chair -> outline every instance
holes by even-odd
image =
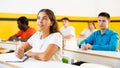
[[[80,68],[112,68],[112,67],[100,64],[92,63],[84,63],[80,65]]]

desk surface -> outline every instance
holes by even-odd
[[[21,68],[15,65],[10,64],[2,61],[0,61],[0,68]]]
[[[66,64],[61,62],[49,61],[46,62],[33,59],[34,58],[30,58],[24,62],[18,63],[14,63],[10,62],[12,63],[9,62],[9,64],[12,64],[19,67],[24,68],[35,68],[33,67],[38,68],[81,68],[79,66],[69,65],[71,64]],[[13,49],[13,51],[16,47],[17,42],[12,42],[6,41],[8,42],[0,42],[0,47],[1,47],[9,49]],[[0,60],[2,60],[1,58]],[[15,45],[15,46],[14,47],[14,45]],[[1,55],[1,54],[0,53],[0,55]],[[1,67],[0,66],[0,68],[1,68]]]
[[[78,66],[76,66],[68,64],[58,62],[52,61],[47,61],[47,62],[36,60],[32,58],[30,58],[26,61],[21,63],[12,63],[10,64],[16,65],[23,68],[35,68],[33,67],[38,68],[81,68]]]
[[[120,52],[106,51],[91,50],[87,50],[77,49],[65,49],[63,50],[64,52],[64,56],[69,57],[67,58],[75,59],[83,61],[92,63],[96,63],[110,66],[114,68],[120,68]]]
[[[79,66],[71,65],[70,64],[66,64],[61,62],[55,62],[55,61],[40,61],[40,60],[37,60],[33,58],[29,58],[26,61],[23,62],[9,62],[9,66],[11,64],[12,66],[17,66],[22,68],[80,68]],[[1,58],[0,58],[0,61],[4,61],[5,62],[3,59],[5,58],[4,56],[2,57],[2,54],[0,54]],[[5,55],[5,54],[4,54]],[[1,64],[1,63],[0,63]],[[8,63],[7,64],[8,64]],[[7,65],[8,66],[8,65]],[[1,67],[0,68],[1,68]],[[17,67],[16,68],[17,68]]]
[[[4,42],[0,42],[0,46],[1,48],[5,48],[9,50],[16,50],[17,45],[21,45],[25,43],[23,42],[19,42],[7,41],[2,41]]]
[[[5,48],[1,48],[0,46],[0,54],[6,53],[11,51],[10,50]]]
[[[12,51],[16,50],[16,46],[18,43],[19,42],[6,41],[2,42],[0,42],[0,54],[3,53],[14,52]]]
[[[11,41],[1,41],[0,44],[8,44],[19,45],[17,44],[22,43],[23,44],[25,42],[15,41],[17,42]]]
[[[106,51],[92,50],[84,50],[77,48],[79,49],[64,49],[64,51],[77,52],[75,53],[87,54],[97,56],[109,58],[120,60],[120,52]]]

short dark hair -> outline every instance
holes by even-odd
[[[98,17],[101,16],[108,17],[106,18],[110,19],[110,14],[106,12],[101,12],[98,16]]]
[[[28,19],[24,16],[22,16],[18,18],[17,21],[20,21],[20,23],[28,25]]]
[[[70,21],[69,20],[69,18],[65,17],[61,19],[61,21],[66,20]]]

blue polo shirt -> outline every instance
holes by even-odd
[[[117,33],[112,30],[111,31],[108,27],[105,32],[102,34],[101,34],[100,30],[96,31],[93,33],[79,44],[79,46],[80,48],[82,44],[87,44],[88,43],[92,45],[92,49],[95,50],[100,50],[113,51],[118,51],[118,49],[119,37]]]

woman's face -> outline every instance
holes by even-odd
[[[50,26],[52,26],[52,22],[50,20],[48,15],[43,11],[44,12],[40,12],[38,15],[37,22],[38,29],[41,31],[45,31],[43,30],[47,31],[45,30],[50,30]]]
[[[88,25],[89,29],[95,29],[95,28],[92,22],[89,22]]]

